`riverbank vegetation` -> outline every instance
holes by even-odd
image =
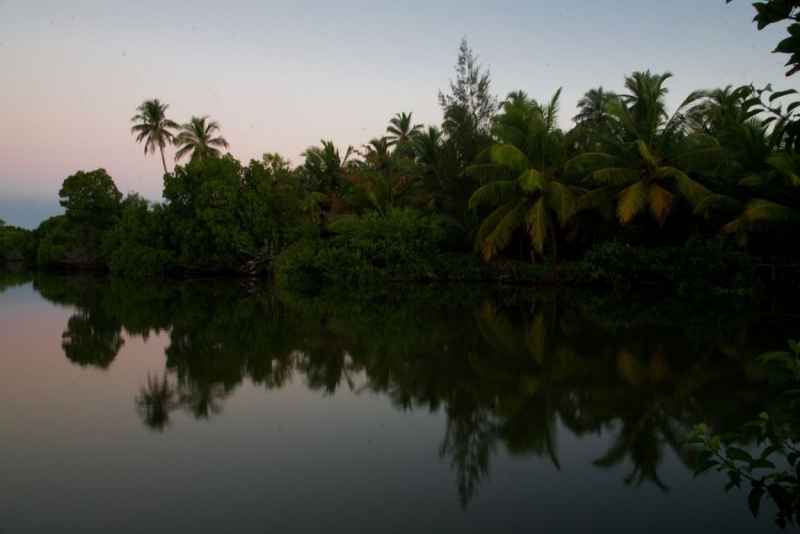
[[[800,224],[800,127],[794,90],[781,91],[752,85],[693,91],[673,110],[665,104],[670,73],[635,72],[625,77],[621,94],[593,88],[579,102],[570,128],[563,128],[560,92],[541,100],[518,90],[500,100],[492,93],[489,73],[463,40],[459,49],[455,79],[439,97],[444,119],[441,125],[415,125],[411,111],[390,118],[385,132],[359,147],[338,147],[328,140],[305,150],[297,167],[276,153],[245,164],[219,150],[229,147],[219,124],[202,115],[181,126],[166,117],[168,105],[156,99],[144,102],[137,110],[132,130],[147,152],[160,153],[165,172],[163,202],[153,204],[134,193],[123,196],[103,168],[66,177],[59,194],[66,213],[46,220],[33,232],[0,225],[0,251],[10,259],[25,258],[43,268],[57,270],[103,270],[131,276],[197,273],[253,275],[272,272],[286,285],[312,289],[380,282],[471,281],[500,280],[552,285],[653,286],[672,287],[688,293],[752,294],[757,264],[777,266],[797,264],[796,232]],[[188,155],[189,161],[168,170],[163,148],[176,144],[176,161]]]

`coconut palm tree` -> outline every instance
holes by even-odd
[[[172,128],[176,129],[180,126],[173,121],[166,118],[165,112],[169,105],[163,104],[157,99],[144,101],[137,109],[138,113],[130,121],[139,123],[131,128],[131,133],[137,134],[136,142],[145,142],[144,149],[145,156],[148,152],[155,153],[157,147],[160,152],[165,175],[167,171],[164,154],[164,146],[173,142],[173,134],[168,130]]]
[[[380,170],[386,167],[389,162],[394,156],[389,150],[391,143],[388,137],[372,138],[367,144],[363,145],[363,151],[356,151],[356,153],[363,157],[364,161],[362,163],[367,166]]]
[[[407,194],[411,192],[414,182],[416,164],[413,160],[399,155],[395,152],[389,152],[387,137],[372,139],[364,148],[364,152],[357,152],[365,159],[358,166],[356,171],[348,177],[352,185],[345,196],[346,200],[354,207],[358,209],[373,209],[383,215]]]
[[[567,159],[567,144],[564,133],[556,126],[560,93],[559,89],[548,104],[541,105],[523,95],[516,94],[504,103],[503,113],[497,116],[493,130],[500,142],[484,150],[481,155],[482,162],[467,168],[467,173],[478,177],[483,184],[473,194],[469,202],[470,209],[485,204],[497,207],[485,218],[478,231],[476,244],[487,261],[508,245],[515,231],[522,230],[528,233],[535,252],[541,253],[550,233],[555,238],[556,227],[564,227],[570,216],[573,199],[585,191],[567,184],[563,181],[562,168]],[[556,241],[552,240],[554,261],[556,257]]]
[[[577,106],[579,113],[572,119],[576,124],[597,132],[606,132],[609,120],[608,113],[608,107],[615,99],[617,95],[604,91],[602,86],[596,89],[591,89],[585,93],[584,97],[578,102]]]
[[[712,193],[707,188],[693,178],[693,174],[712,170],[716,165],[730,155],[715,138],[707,134],[690,132],[687,127],[686,112],[690,106],[707,95],[701,90],[690,94],[672,115],[668,114],[664,99],[667,91],[663,84],[672,74],[655,75],[647,71],[633,73],[624,83],[630,94],[620,96],[608,104],[608,113],[612,122],[610,134],[592,136],[598,143],[598,148],[575,157],[567,164],[569,169],[581,170],[585,177],[584,183],[597,187],[575,201],[574,210],[601,209],[616,203],[616,215],[619,222],[625,226],[644,213],[649,213],[661,226],[679,199],[695,205]]]
[[[412,113],[407,113],[403,112],[397,114],[394,118],[390,119],[390,123],[386,130],[390,135],[386,136],[388,146],[396,146],[401,147],[406,145],[410,142],[414,135],[422,129],[422,125],[418,124],[412,124]]]
[[[753,190],[756,196],[748,201],[740,214],[722,228],[724,232],[734,234],[741,243],[746,243],[752,234],[767,231],[780,234],[789,234],[800,228],[800,155],[783,153],[770,156],[767,161],[772,171],[762,174],[750,173],[744,177],[740,184]]]
[[[426,130],[416,132],[412,139],[411,146],[413,151],[419,177],[420,198],[425,198],[424,202],[428,209],[434,209],[437,205],[437,201],[444,196],[447,185],[447,173],[442,164],[442,154],[444,139],[442,131],[437,126],[429,126]]]
[[[799,104],[791,103],[789,112],[783,112],[782,107],[772,101],[781,96],[795,92],[791,90],[770,94],[770,105],[763,102],[762,94],[772,89],[756,90],[751,86],[743,86],[732,92],[728,88],[713,92],[710,99],[713,117],[724,117],[715,133],[721,145],[731,152],[733,157],[719,166],[714,172],[715,194],[706,198],[696,206],[694,211],[707,217],[727,216],[726,220],[731,222],[723,230],[736,234],[741,243],[748,240],[750,233],[771,228],[777,229],[780,225],[770,220],[775,211],[770,203],[781,205],[791,204],[794,186],[790,177],[800,171],[792,156],[794,140],[792,131],[794,120],[791,110]],[[725,110],[721,104],[726,100],[731,101]],[[722,99],[725,94],[742,96]],[[733,105],[738,101],[739,110]]]
[[[220,128],[217,122],[213,121],[207,121],[208,116],[197,117],[193,116],[189,122],[180,126],[180,130],[174,139],[174,144],[180,147],[175,156],[175,162],[191,153],[190,161],[198,161],[208,156],[215,157],[220,157],[220,152],[219,148],[226,148],[230,145],[222,136],[212,137]]]
[[[744,86],[734,89],[729,85],[724,88],[719,88],[708,92],[707,98],[703,100],[689,109],[687,115],[692,131],[699,131],[715,135],[729,128],[734,128],[745,121],[747,109],[743,106],[744,100],[752,95],[752,86]]]
[[[322,146],[309,147],[301,154],[305,159],[303,168],[310,182],[312,189],[328,193],[336,189],[346,187],[347,183],[345,177],[351,164],[349,160],[355,151],[352,146],[348,146],[343,157],[332,141],[320,140]]]

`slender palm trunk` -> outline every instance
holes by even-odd
[[[554,266],[557,262],[557,238],[555,226],[551,224],[551,232],[552,254],[552,259]]]
[[[164,169],[164,174],[167,174],[168,172],[166,166],[163,146],[160,146],[160,152],[162,160],[162,164]]]

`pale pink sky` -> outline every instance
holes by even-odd
[[[57,193],[63,180],[76,171],[105,167],[122,192],[136,191],[153,200],[160,200],[162,185],[161,159],[145,155],[130,133],[130,120],[142,100],[157,98],[170,104],[168,116],[179,123],[206,114],[218,122],[234,156],[244,161],[275,151],[299,165],[302,150],[327,138],[341,146],[360,145],[384,133],[389,119],[400,111],[413,112],[416,123],[437,124],[442,120],[436,93],[448,88],[461,37],[467,35],[470,46],[491,69],[493,90],[502,96],[518,88],[543,101],[562,85],[562,123],[568,127],[578,99],[591,87],[620,90],[624,76],[635,70],[670,71],[676,76],[668,83],[673,103],[694,89],[751,83],[794,88],[797,78],[783,78],[785,57],[769,53],[783,35],[781,27],[757,32],[750,2],[715,0],[577,0],[569,3],[537,0],[369,2],[233,0],[225,1],[0,0],[0,191],[0,219],[29,228],[58,210]],[[175,152],[169,148],[168,166]]]

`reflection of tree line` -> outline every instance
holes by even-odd
[[[137,411],[150,428],[164,430],[174,409],[183,409],[201,419],[220,412],[225,398],[247,378],[270,389],[280,388],[296,373],[310,389],[332,395],[342,386],[386,394],[398,409],[444,410],[448,421],[440,451],[456,472],[460,499],[465,506],[489,472],[491,458],[501,443],[511,454],[546,456],[559,468],[556,431],[559,422],[577,436],[609,432],[614,443],[593,462],[599,467],[611,467],[628,461],[634,466],[624,482],[637,485],[649,481],[664,489],[657,470],[665,447],[672,447],[700,419],[719,429],[737,427],[742,414],[756,413],[765,408],[765,371],[751,358],[784,339],[791,324],[758,322],[752,313],[729,318],[730,330],[726,330],[708,308],[707,329],[698,324],[703,314],[648,311],[654,319],[648,323],[637,309],[629,316],[615,305],[613,313],[603,314],[604,304],[593,297],[586,302],[575,296],[552,297],[473,293],[462,296],[451,289],[405,288],[360,297],[307,299],[257,290],[235,282],[191,281],[178,284],[136,284],[110,279],[36,279],[35,286],[49,300],[77,306],[78,311],[68,322],[63,344],[66,356],[74,363],[108,368],[123,343],[122,331],[139,336],[167,330],[170,339],[164,375],[149,374],[136,398]]]
[[[0,286],[0,294],[8,289],[30,283],[33,278],[33,274],[25,268],[23,263],[19,262],[6,262],[4,258],[0,258]]]

